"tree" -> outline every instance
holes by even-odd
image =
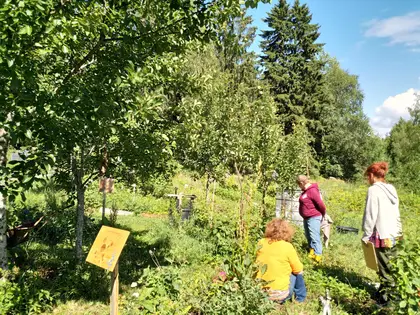
[[[420,125],[420,93],[417,93],[416,96],[416,100],[412,108],[408,108],[413,124],[418,125]]]
[[[255,59],[254,53],[247,52],[248,49],[254,41],[256,34],[256,28],[251,26],[252,18],[246,15],[246,10],[242,9],[240,16],[233,17],[218,27],[217,38],[215,45],[217,56],[223,70],[226,71],[236,72],[242,63],[250,58]],[[236,79],[240,79],[240,77]]]
[[[401,118],[397,124],[393,126],[387,140],[387,152],[391,160],[391,174],[395,176],[397,181],[408,189],[408,190],[417,191],[417,188],[420,183],[420,178],[418,174],[420,173],[420,125],[417,120],[416,113],[416,105],[413,110],[410,111],[411,115],[411,119],[407,121]]]
[[[215,26],[241,11],[241,0],[190,1],[184,0],[163,1],[142,1],[80,2],[46,0],[42,2],[37,1],[5,2],[0,13],[0,31],[2,35],[0,49],[0,121],[4,122],[7,115],[12,114],[13,124],[9,124],[6,130],[10,135],[10,143],[15,147],[22,145],[29,138],[43,154],[35,155],[41,158],[50,152],[59,158],[59,168],[68,174],[67,180],[77,193],[77,226],[76,255],[80,260],[82,253],[84,202],[84,190],[97,165],[98,153],[109,140],[118,133],[121,138],[131,128],[126,128],[134,119],[137,123],[150,121],[159,112],[159,108],[154,107],[158,88],[152,84],[163,63],[147,63],[155,58],[159,59],[167,53],[181,54],[192,40],[208,41],[215,36]],[[156,129],[159,124],[151,128],[154,140],[161,134]],[[37,172],[40,164],[31,162],[33,173]],[[258,1],[248,0],[245,5],[255,6]],[[26,182],[31,183],[35,175]],[[10,188],[7,182],[5,190]]]
[[[206,190],[206,194],[208,194],[210,179],[218,179],[226,168],[226,164],[225,149],[223,140],[225,128],[224,111],[226,111],[226,100],[227,94],[226,87],[229,83],[229,79],[228,74],[222,71],[216,57],[212,45],[191,53],[183,71],[184,75],[193,79],[194,83],[191,87],[194,86],[183,98],[178,109],[179,124],[177,130],[177,155],[183,165],[197,172],[200,176],[207,175]]]
[[[178,143],[177,151],[183,165],[193,169],[201,175],[207,174],[207,179],[212,178],[217,179],[224,175],[224,171],[229,170],[237,174],[238,182],[242,195],[239,212],[240,231],[243,236],[244,210],[245,212],[243,177],[256,171],[260,161],[260,167],[265,170],[271,166],[276,146],[275,132],[278,128],[274,103],[265,84],[258,79],[258,74],[255,67],[255,58],[244,59],[242,63],[237,63],[231,68],[224,68],[224,62],[217,62],[220,57],[212,45],[192,54],[184,72],[192,75],[197,86],[187,95],[183,98],[179,112]]]
[[[294,190],[296,186],[296,176],[300,174],[305,174],[310,175],[311,165],[313,162],[313,150],[310,146],[310,135],[307,129],[305,121],[298,121],[293,127],[293,132],[287,135],[282,142],[279,149],[276,170],[278,174],[278,185],[281,190]]]
[[[311,23],[312,16],[307,5],[296,0],[292,6],[288,4],[286,0],[280,0],[278,4],[274,6],[265,21],[270,29],[262,33],[263,40],[261,44],[263,54],[261,58],[264,71],[264,77],[269,83],[277,105],[277,114],[284,125],[285,135],[293,132],[293,125],[303,118],[312,137],[312,144],[317,154],[321,152],[321,143],[323,128],[321,117],[323,111],[327,109],[328,101],[325,94],[325,84],[322,71],[324,64],[323,60],[319,58],[324,44],[316,43],[319,36],[319,25]]]
[[[323,59],[325,63],[324,72],[325,70],[326,92],[330,99],[330,110],[322,115],[322,120],[325,127],[324,136],[322,141],[323,149],[320,156],[321,162],[321,171],[323,175],[351,179],[381,155],[381,139],[375,135],[369,124],[369,120],[363,112],[363,107],[362,107],[364,96],[358,82],[358,77],[350,74],[341,68],[337,60],[324,54]]]

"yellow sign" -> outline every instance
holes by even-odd
[[[118,260],[122,250],[125,244],[130,233],[129,231],[113,228],[106,226],[102,226],[91,248],[87,257],[86,261],[93,264],[105,269],[109,271],[113,271]]]

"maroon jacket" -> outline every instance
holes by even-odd
[[[317,183],[312,184],[306,189],[302,192],[299,198],[299,212],[301,216],[305,219],[316,216],[320,216],[320,215],[324,216],[326,212],[326,207],[323,201],[322,201],[318,185]]]

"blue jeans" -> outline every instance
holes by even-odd
[[[305,235],[307,239],[309,247],[313,248],[316,255],[322,255],[322,246],[320,233],[321,231],[320,227],[321,225],[322,216],[315,216],[304,220],[304,225]]]
[[[296,301],[300,302],[304,301],[307,295],[307,292],[305,284],[303,277],[303,275],[299,274],[297,275],[291,274],[290,279],[289,291],[289,295],[287,299],[284,301],[291,300],[294,294]]]

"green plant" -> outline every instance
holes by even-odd
[[[163,267],[155,269],[147,268],[143,270],[143,274],[138,282],[140,288],[139,292],[134,294],[131,298],[138,306],[139,314],[187,314],[191,306],[183,306],[179,299],[179,295],[182,282],[178,268],[168,267]]]
[[[235,255],[229,257],[221,267],[224,273],[220,279],[214,281],[203,288],[203,300],[201,303],[201,311],[205,314],[266,314],[274,309],[274,304],[268,298],[267,294],[263,291],[259,282],[254,278],[258,268],[254,263],[253,255],[245,254],[239,252]]]
[[[9,272],[3,273],[3,278],[0,282],[0,314],[4,315],[7,314],[13,315],[22,314],[37,314],[43,311],[51,310],[55,299],[55,295],[50,293],[50,292],[37,286],[39,283],[37,273],[29,271],[22,274],[15,270],[15,272]]]
[[[393,297],[393,300],[397,301],[395,306],[398,314],[418,314],[420,310],[420,276],[419,272],[420,268],[420,244],[417,240],[413,242],[403,241],[397,244],[398,252],[397,256],[391,260],[392,270],[391,275],[396,286],[389,290],[389,294]]]

